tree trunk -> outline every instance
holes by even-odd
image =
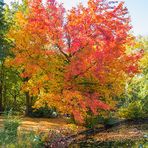
[[[16,110],[17,104],[17,95],[15,95],[14,98],[13,107],[14,105],[14,110]]]
[[[4,111],[3,110],[3,100],[2,87],[2,82],[0,85],[0,112]]]
[[[3,89],[3,100],[2,98],[3,102],[3,110],[7,110],[5,109],[8,107],[7,103],[8,105],[8,101],[6,95],[7,92],[5,91],[7,91],[6,84],[4,84]]]
[[[31,110],[32,103],[31,105],[32,100],[31,102],[31,96],[30,98],[29,92],[27,92],[25,93],[26,97],[26,108],[25,115],[28,116],[31,114],[32,108]]]
[[[28,92],[25,93],[26,97],[26,108],[25,115],[28,116],[29,114],[29,103],[30,97]]]

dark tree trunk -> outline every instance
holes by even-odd
[[[25,93],[26,97],[26,109],[25,114],[26,116],[30,116],[32,111],[31,105],[32,107],[31,95],[30,97],[29,92],[27,92]]]
[[[2,82],[0,85],[0,112],[4,111],[3,110],[3,100],[2,87]]]
[[[14,103],[13,101],[14,109],[15,110],[16,110],[17,104],[17,95],[15,95],[14,98]]]
[[[4,85],[3,88],[3,110],[4,110],[8,107],[7,103],[8,104],[7,100],[8,102],[6,95],[7,91],[6,93],[7,89],[6,85]]]
[[[25,115],[28,116],[29,114],[29,103],[30,97],[28,92],[25,93],[26,97],[26,108]]]

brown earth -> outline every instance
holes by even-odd
[[[73,124],[69,124],[66,120],[67,119],[57,118],[51,118],[47,119],[43,118],[38,118],[22,117],[24,118],[20,119],[21,123],[19,127],[18,128],[19,133],[24,132],[28,132],[32,131],[40,133],[40,132],[44,132],[45,133],[50,131],[48,130],[58,130],[66,133],[63,134],[71,134],[76,133],[81,130],[84,130],[85,128],[81,126],[77,126]],[[3,124],[4,118],[3,116],[0,116],[0,128],[3,128]]]
[[[19,133],[21,133],[33,131],[38,133],[42,132],[47,133],[50,131],[48,130],[57,130],[62,131],[63,134],[67,136],[73,134],[75,134],[86,129],[87,128],[85,128],[81,126],[77,126],[72,124],[68,124],[66,120],[61,118],[48,119],[42,118],[33,118],[23,117],[21,120],[21,124],[18,129]],[[132,126],[127,125],[123,125],[117,128],[113,128],[109,130],[95,134],[95,135],[90,136],[98,141],[115,140],[117,140],[130,139],[143,137],[144,134],[148,134],[148,124],[142,124],[140,125],[130,125]],[[3,126],[3,123],[4,117],[1,116],[0,119],[0,128],[4,127]],[[82,139],[86,136],[85,135],[81,136],[81,135],[76,138],[77,140]]]

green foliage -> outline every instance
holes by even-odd
[[[121,102],[123,103],[118,113],[119,117],[126,118],[141,118],[148,117],[148,106],[147,108],[148,100],[148,59],[148,38],[146,37],[139,37],[137,41],[139,45],[138,48],[142,48],[144,51],[143,57],[142,58],[139,63],[139,64],[141,68],[141,72],[134,77],[127,86],[125,93],[125,101]]]
[[[13,22],[12,20],[13,18],[13,14],[9,8],[9,7],[1,3],[0,4],[0,111],[9,110],[12,108],[16,110],[22,111],[23,101],[24,100],[23,96],[20,92],[21,80],[18,74],[15,70],[10,68],[6,68],[5,63],[5,59],[8,55],[11,56],[13,56],[12,55],[9,49],[12,47],[11,41],[7,39],[7,33],[9,29],[9,28]],[[13,7],[12,8],[14,11]]]
[[[65,115],[66,117],[67,123],[70,124],[76,124],[77,123],[74,118],[74,117],[69,115]]]
[[[1,63],[7,55],[8,55],[10,47],[11,47],[9,43],[9,41],[6,36],[6,34],[9,28],[9,24],[6,18],[5,17],[5,11],[4,4],[0,2],[0,57]]]
[[[41,107],[41,108],[33,110],[31,114],[32,117],[43,117],[47,118],[54,117],[54,113],[58,114],[54,111],[56,110],[48,107]]]
[[[5,113],[4,125],[4,129],[0,131],[1,132],[0,135],[1,135],[0,138],[0,144],[3,145],[1,144],[6,144],[15,143],[17,139],[17,129],[20,124],[20,121],[17,117],[13,116],[12,115],[12,110],[11,110],[7,113]]]
[[[13,109],[13,111],[18,111],[22,113],[24,109],[25,104],[24,99],[25,101],[25,96],[21,91],[21,87],[22,81],[17,72],[14,69],[6,68],[4,65],[3,70],[3,77],[0,78],[1,80],[2,78],[3,84],[2,82],[3,86],[3,92],[2,90],[3,99],[3,110],[8,111],[11,109]]]
[[[100,116],[87,116],[85,119],[85,127],[89,128],[93,128],[94,127],[98,124],[99,124],[99,122],[101,118]]]
[[[112,125],[116,123],[117,121],[118,123],[118,119],[113,116],[115,115],[111,115],[106,117],[102,116],[90,116],[86,118],[85,122],[85,126],[88,128],[92,128],[98,126],[96,127],[101,126],[99,127],[106,125]]]
[[[127,107],[124,107],[120,108],[119,112],[118,113],[119,117],[130,119],[141,118],[143,118],[147,116],[145,112],[145,105],[140,101],[135,101],[130,103],[129,103]]]
[[[42,139],[44,136],[44,134],[40,133],[42,134],[36,134],[35,132],[31,132],[27,133],[26,132],[22,133],[20,136],[19,134],[18,141],[12,145],[16,146],[14,147],[18,146],[16,147],[23,148],[43,148],[44,144],[44,141]]]
[[[41,139],[43,135],[36,135],[34,132],[26,133],[25,132],[23,133],[19,137],[15,136],[12,137],[11,135],[11,137],[16,140],[14,141],[13,139],[13,142],[11,138],[10,140],[10,135],[6,134],[8,133],[3,133],[1,132],[0,134],[3,134],[3,137],[1,135],[0,138],[3,138],[1,143],[0,142],[0,147],[2,146],[8,148],[43,148],[44,144],[44,140],[43,142],[42,139]],[[5,136],[5,140],[4,138]]]
[[[3,125],[4,123],[4,128],[0,130],[0,147],[13,148],[24,148],[29,147],[38,148],[43,147],[43,143],[42,138],[44,135],[42,134],[38,134],[38,136],[35,132],[31,132],[27,133],[25,131],[22,133],[18,135],[18,127],[20,126],[21,122],[18,116],[14,116],[13,114],[14,114],[12,110],[8,111],[10,112],[5,112],[4,117],[5,117],[4,120]]]

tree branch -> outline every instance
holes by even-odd
[[[56,46],[59,50],[62,55],[64,55],[68,62],[70,62],[70,57],[68,56],[69,55],[64,52],[63,51],[59,45],[57,43]]]

